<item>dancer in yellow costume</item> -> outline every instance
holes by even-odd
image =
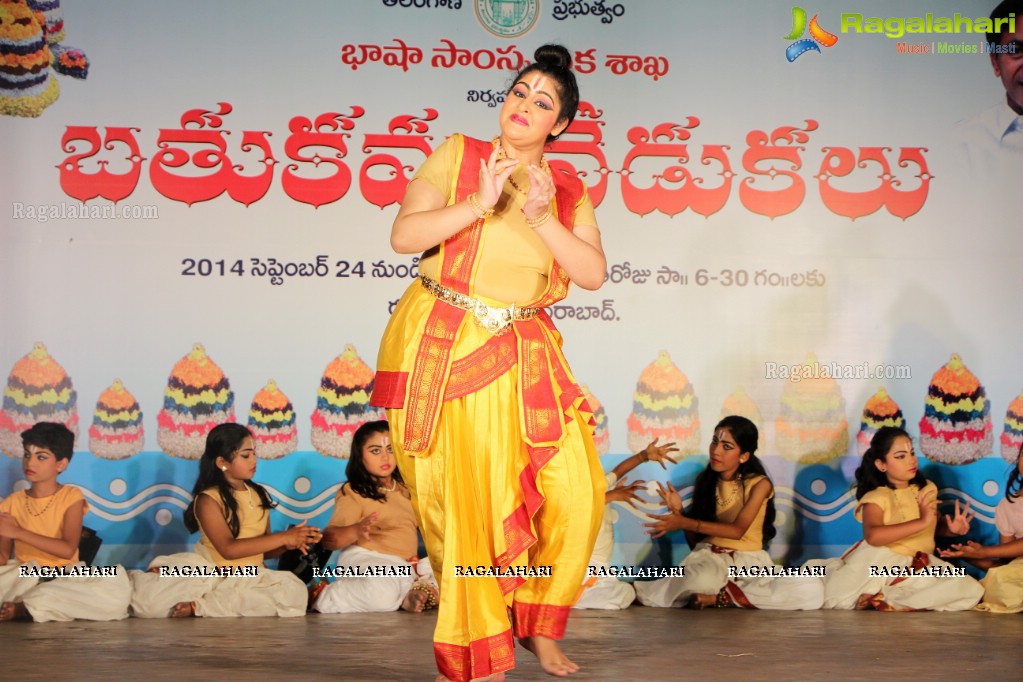
[[[578,594],[602,515],[605,481],[593,440],[593,417],[561,351],[561,338],[544,309],[564,298],[571,282],[591,291],[602,286],[606,265],[592,204],[580,179],[550,169],[543,156],[544,147],[570,125],[579,103],[569,52],[560,46],[544,46],[515,78],[500,113],[500,136],[489,142],[454,135],[437,148],[410,183],[390,236],[397,253],[423,253],[420,281],[413,282],[396,307],[382,340],[372,404],[387,408],[394,449],[403,478],[408,485],[430,559],[440,583],[440,607],[434,645],[441,681],[501,680],[514,665],[514,637],[534,654],[547,673],[562,677],[580,669],[559,648],[571,606]]]

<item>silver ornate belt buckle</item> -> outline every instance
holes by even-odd
[[[492,334],[499,334],[505,331],[511,322],[512,314],[510,310],[506,308],[496,308],[477,300],[473,308],[473,313],[476,320],[483,328]]]

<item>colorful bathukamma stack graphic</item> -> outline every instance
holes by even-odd
[[[990,418],[990,404],[986,397],[986,391],[977,378],[967,369],[958,355],[954,353],[949,362],[933,375],[925,402],[925,411],[920,423],[920,449],[931,460],[951,465],[966,464],[992,453],[993,449],[993,436]]]
[[[763,453],[764,434],[762,424],[762,416],[759,408],[755,402],[746,392],[744,388],[740,386],[724,400],[719,416],[719,420],[727,416],[734,415],[745,417],[751,421],[758,428],[758,452]]]
[[[89,450],[97,457],[116,460],[127,458],[140,452],[144,445],[144,432],[141,409],[135,397],[125,389],[120,379],[115,379],[112,385],[103,392],[97,401],[89,434]]]
[[[189,354],[176,363],[171,373],[164,395],[164,404],[157,418],[158,426],[157,440],[160,447],[167,454],[178,457],[193,459],[201,458],[207,433],[218,424],[235,421],[234,398],[228,380],[222,371],[207,355],[202,345],[197,343]]]
[[[628,446],[631,452],[639,452],[655,438],[659,438],[661,443],[674,442],[679,449],[679,458],[697,453],[700,448],[700,423],[698,411],[698,400],[688,378],[671,360],[667,352],[661,351],[656,361],[644,369],[637,384],[633,399],[633,410],[628,419]]]
[[[45,18],[45,31],[47,40],[52,56],[52,66],[59,73],[84,80],[88,73],[88,60],[83,50],[61,44],[65,36],[63,13],[60,0],[28,0],[29,6]]]
[[[822,372],[815,356],[810,353],[800,372],[794,372],[782,390],[780,413],[775,421],[776,444],[779,454],[785,458],[803,464],[815,464],[829,462],[845,454],[848,446],[848,425],[845,412],[846,405],[839,386],[826,372]]]
[[[857,435],[857,445],[858,451],[861,456],[866,452],[874,435],[882,427],[887,426],[905,428],[905,421],[902,411],[896,402],[889,396],[884,388],[880,388],[866,403],[862,414],[859,431]]]
[[[295,451],[297,447],[298,439],[295,414],[292,404],[285,394],[280,391],[275,381],[271,379],[254,397],[248,415],[248,425],[253,434],[256,456],[263,459],[275,459],[283,457]]]
[[[374,373],[370,367],[359,358],[353,345],[346,345],[343,353],[332,361],[325,370],[317,396],[317,407],[311,418],[312,424],[311,440],[315,449],[322,454],[339,458],[349,458],[353,433],[364,422],[384,419],[383,410],[369,406],[369,397],[372,392]]]
[[[36,343],[32,351],[17,361],[12,369],[4,392],[3,405],[0,415],[0,450],[11,457],[19,459],[24,455],[20,434],[37,422],[57,422],[65,425],[78,437],[77,395],[70,378],[62,366],[50,357],[43,343]]]
[[[1023,441],[1023,392],[1010,403],[1006,413],[1003,432],[1000,439],[1001,455],[1005,460],[1011,463],[1016,463]]]
[[[588,386],[582,385],[581,387],[586,401],[593,413],[593,417],[596,424],[594,435],[594,441],[599,455],[605,455],[609,450],[609,442],[608,421],[606,413],[601,403],[597,399],[589,390]]]
[[[0,4],[0,114],[27,117],[37,117],[59,97],[59,85],[51,69],[52,55],[47,41],[45,16],[40,12],[34,12],[26,1],[2,0]]]

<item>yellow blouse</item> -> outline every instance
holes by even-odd
[[[525,305],[537,299],[547,288],[549,266],[552,256],[540,237],[526,225],[522,210],[526,197],[508,182],[491,218],[487,219],[477,264],[472,295],[492,305]],[[428,182],[451,202],[454,198],[449,195],[455,185],[459,148],[451,137],[433,152],[416,173],[415,178]],[[576,208],[575,225],[597,225],[594,207],[587,191]],[[431,250],[426,252],[419,266],[420,272],[435,280],[439,280],[439,251]],[[525,165],[520,164],[510,178],[521,188],[528,191],[529,175]]]
[[[26,490],[18,490],[0,503],[0,512],[11,514],[22,528],[40,535],[53,538],[61,538],[63,534],[65,515],[69,508],[79,502],[83,503],[83,516],[88,510],[88,505],[82,493],[77,487],[64,485],[51,496],[40,498],[29,498]],[[68,566],[78,561],[78,550],[69,558],[58,557],[25,542],[18,541],[14,542],[14,555],[20,563],[35,561],[41,566],[54,567]]]
[[[244,490],[234,490],[233,494],[237,503],[239,523],[239,531],[237,539],[243,539],[255,537],[265,534],[268,521],[268,511],[262,507],[259,495],[251,487]],[[216,549],[200,525],[200,542],[208,553],[211,559],[217,566],[247,566],[263,564],[263,554],[258,554],[231,560],[224,558]],[[225,505],[218,489],[213,487],[204,490],[201,494],[209,496],[216,502],[223,516],[227,518]]]
[[[750,495],[752,488],[766,477],[762,475],[756,475],[743,480],[742,494],[738,494],[738,486],[730,482],[719,480],[716,492],[716,503],[717,521],[724,523],[733,523],[738,516]],[[707,538],[708,542],[718,546],[739,551],[763,551],[763,524],[766,513],[768,500],[774,496],[773,492],[764,500],[755,517],[744,535],[739,540],[714,536]]]
[[[862,509],[865,504],[875,504],[883,510],[883,525],[892,525],[920,518],[918,499],[920,490],[915,484],[901,489],[894,489],[882,486],[868,492],[860,499],[854,513],[856,519],[862,523]],[[886,547],[896,553],[913,557],[918,551],[933,555],[935,549],[935,531],[937,523],[937,515],[934,521],[927,527],[915,534],[890,543]],[[923,491],[933,491],[936,500],[937,489],[934,483],[929,481]]]

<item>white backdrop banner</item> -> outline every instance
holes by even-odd
[[[388,233],[406,184],[426,156],[453,132],[491,138],[510,78],[544,42],[560,42],[573,51],[583,102],[573,125],[547,153],[552,164],[578,173],[591,189],[608,259],[607,282],[596,292],[577,290],[551,310],[576,375],[600,404],[598,435],[606,470],[656,437],[677,442],[685,457],[667,472],[646,463],[634,477],[673,481],[685,494],[704,464],[714,424],[723,414],[742,413],[759,424],[761,454],[776,484],[779,532],[770,553],[786,562],[839,554],[861,536],[849,487],[864,444],[879,424],[903,420],[944,500],[971,501],[977,538],[991,538],[993,512],[1023,437],[1023,323],[1018,311],[1023,233],[1019,207],[1023,128],[1008,107],[984,31],[995,2],[847,2],[797,7],[775,0],[708,3],[674,0],[375,0],[266,5],[238,1],[153,3],[63,1],[41,16],[15,1],[0,8],[0,381],[6,375],[0,419],[0,498],[22,485],[20,431],[37,420],[61,420],[77,429],[76,455],[63,480],[83,487],[91,508],[86,520],[106,540],[99,560],[136,566],[193,542],[181,524],[207,429],[232,419],[255,427],[262,462],[256,476],[280,502],[273,523],[325,523],[344,472],[351,431],[377,413],[368,406],[378,342],[392,307],[417,271],[418,259],[392,253]],[[643,513],[659,509],[652,491],[638,509],[616,505],[616,561],[639,564],[678,560],[686,551],[681,536],[652,543],[643,532]]]

